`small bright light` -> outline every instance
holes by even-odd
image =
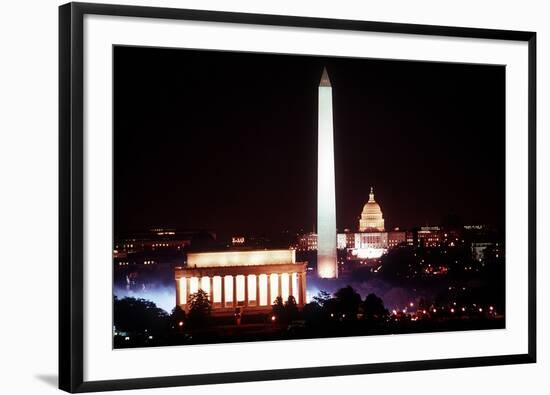
[[[272,321],[275,321],[276,320],[276,316],[274,315],[272,315],[271,318]]]
[[[179,321],[178,325],[181,327],[182,327],[184,323],[182,322],[184,321]]]
[[[151,336],[147,337],[151,340],[152,338],[153,340],[153,336],[149,335]]]
[[[462,309],[463,313],[465,311],[465,307],[462,307],[461,311]]]
[[[344,314],[342,314],[342,318],[345,318],[346,315]]]
[[[329,315],[332,317],[334,317],[334,314],[332,313]]]
[[[484,310],[481,308],[479,308],[479,312],[482,312]]]
[[[126,341],[130,340],[130,337],[126,336],[125,339]]]
[[[436,313],[437,311],[438,310],[434,308],[433,311],[433,313]]]
[[[450,311],[452,313],[454,313],[455,312],[454,308],[451,308]]]
[[[392,310],[393,315],[396,315],[397,313],[398,312],[394,309],[395,310]]]
[[[409,304],[410,307],[413,307],[414,305],[413,301],[412,303],[411,301]]]
[[[422,311],[424,315],[425,314],[428,312],[425,310]]]
[[[491,311],[493,311],[494,310],[493,306],[490,306],[489,309]]]

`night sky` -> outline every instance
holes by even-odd
[[[337,227],[354,229],[371,185],[384,214],[387,229],[439,224],[451,215],[467,223],[500,225],[504,222],[505,70],[503,66],[474,65],[260,54],[149,48],[114,47],[114,234],[160,226],[182,229],[211,229],[223,236],[253,233],[269,234],[286,230],[313,230],[316,220],[317,148],[317,93],[323,66],[327,67],[333,89],[337,207]]]

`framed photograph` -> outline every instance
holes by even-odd
[[[529,32],[82,3],[70,3],[59,7],[59,78],[60,138],[59,387],[68,392],[82,392],[525,363],[536,362],[535,233],[536,33]]]

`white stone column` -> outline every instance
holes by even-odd
[[[213,276],[209,276],[210,290],[210,296],[209,294],[211,304],[213,307],[214,301],[214,289]]]
[[[236,289],[237,291],[236,275],[232,275],[232,280],[233,286],[232,290],[233,294],[233,307],[236,307],[237,305],[237,294]]]
[[[248,286],[248,275],[245,274],[244,277],[245,295],[244,306],[248,306],[248,297],[249,293]]]
[[[289,297],[292,296],[293,296],[293,288],[292,273],[288,273],[288,291]]]
[[[260,275],[258,274],[256,274],[256,306],[260,306]]]
[[[268,273],[267,276],[267,282],[266,280],[267,286],[267,305],[270,306],[272,305],[273,301],[269,299],[271,299],[271,273]]]
[[[221,302],[222,308],[223,308],[227,307],[225,305],[225,275],[221,275]]]
[[[186,306],[190,305],[189,304],[190,290],[190,277],[185,277],[186,287]]]

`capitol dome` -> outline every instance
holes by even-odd
[[[371,186],[368,202],[364,206],[361,215],[359,223],[359,232],[367,232],[371,231],[374,232],[378,231],[383,232],[384,230],[384,221],[382,212],[379,204],[375,201],[373,188]]]

